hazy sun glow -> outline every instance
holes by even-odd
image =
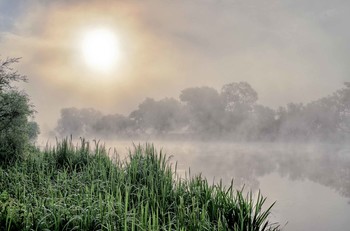
[[[85,61],[90,67],[98,71],[108,71],[112,69],[116,64],[119,58],[119,50],[117,38],[113,32],[107,29],[97,29],[89,31],[85,34],[82,43],[82,47],[81,47]]]

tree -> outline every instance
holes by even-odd
[[[138,128],[144,131],[153,132],[160,134],[167,133],[175,130],[183,126],[184,117],[182,105],[176,100],[172,98],[166,98],[156,101],[151,98],[146,98],[140,105],[139,103],[138,109],[132,112],[129,116],[135,123]]]
[[[268,107],[260,105],[254,105],[251,113],[247,120],[245,122],[240,128],[240,129],[245,131],[245,138],[252,140],[273,140],[278,129],[276,125],[275,115],[275,111]]]
[[[180,100],[186,103],[187,110],[189,114],[190,122],[190,128],[193,132],[198,133],[203,136],[212,135],[219,135],[221,132],[224,125],[222,119],[224,111],[224,106],[220,97],[219,93],[214,88],[206,87],[198,87],[194,88],[187,88],[182,91],[180,96]]]
[[[233,83],[226,84],[222,87],[221,92],[221,96],[223,100],[225,106],[225,110],[228,111],[241,110],[243,109],[247,110],[251,110],[253,105],[257,100],[258,99],[258,95],[256,91],[246,82],[241,82],[237,83],[233,82]]]
[[[19,82],[23,81],[26,82],[27,80],[26,76],[22,75],[20,75],[17,71],[13,71],[13,69],[11,67],[12,64],[17,63],[19,62],[19,58],[8,58],[4,60],[0,60],[0,92],[3,92],[10,89],[14,89],[13,85],[12,87],[13,82]]]
[[[28,96],[25,93],[18,90],[13,86],[13,82],[27,81],[26,77],[13,70],[10,66],[19,61],[18,57],[13,59],[0,60],[0,161],[2,164],[6,163],[10,163],[16,160],[21,160],[24,156],[25,149],[29,142],[30,125],[28,118],[33,116],[34,111],[33,107],[30,103]]]
[[[339,89],[341,90],[336,91],[333,97],[336,98],[337,104],[338,105],[339,121],[338,127],[340,131],[346,134],[346,136],[349,136],[350,132],[350,82],[344,82],[345,88]]]
[[[40,129],[38,123],[34,122],[36,121],[31,121],[29,122],[28,123],[28,133],[29,139],[32,143],[36,141],[38,137],[38,136],[40,133]]]
[[[279,132],[280,138],[288,140],[304,140],[310,136],[310,132],[313,131],[309,128],[309,124],[306,121],[305,106],[301,103],[298,104],[294,103],[288,103],[286,107],[280,107],[277,113],[278,120],[277,122],[279,126]]]
[[[61,116],[58,122],[56,129],[60,136],[64,137],[65,136],[83,136],[92,135],[93,130],[92,126],[102,117],[102,113],[99,111],[92,108],[84,108],[80,109],[73,107],[71,108],[65,108],[61,109]]]
[[[245,124],[249,123],[248,118],[252,116],[253,108],[258,98],[257,92],[246,82],[240,82],[238,83],[234,82],[228,84],[223,85],[220,94],[221,100],[224,108],[225,114],[223,121],[225,125],[224,128],[226,133],[229,133],[239,135],[235,138],[240,139],[244,139],[243,135],[244,136],[249,132],[243,129],[250,127]]]
[[[345,87],[338,90],[331,95],[326,97],[324,97],[307,105],[306,109],[307,115],[307,123],[313,126],[311,129],[318,136],[323,139],[331,139],[335,140],[342,139],[349,137],[350,133],[350,83],[346,82]]]
[[[97,134],[102,135],[108,137],[112,136],[112,137],[117,135],[122,137],[126,137],[131,135],[132,133],[132,129],[134,128],[134,124],[132,120],[129,118],[123,115],[119,114],[115,114],[111,115],[105,115],[103,116],[92,126],[94,130]]]

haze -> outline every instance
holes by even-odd
[[[1,57],[23,57],[18,67],[19,71],[29,77],[29,83],[25,87],[38,111],[36,118],[43,131],[53,129],[63,107],[93,107],[105,113],[130,113],[146,96],[158,99],[165,97],[178,97],[182,89],[195,86],[210,86],[218,89],[225,83],[247,81],[259,94],[258,103],[274,108],[292,102],[308,102],[330,94],[341,87],[348,79],[350,68],[347,62],[350,52],[348,23],[350,19],[348,1],[250,1],[209,0],[175,1],[46,1],[42,0],[20,1],[0,0],[0,42]],[[110,27],[115,30],[119,39],[121,53],[120,62],[114,72],[99,76],[84,65],[79,49],[80,37],[84,30],[102,25]]]
[[[148,141],[161,147],[179,163],[178,173],[183,174],[190,166],[194,173],[201,173],[209,179],[223,179],[224,185],[233,179],[238,188],[244,185],[253,190],[261,189],[271,202],[277,201],[272,219],[282,223],[289,222],[285,230],[333,230],[340,231],[349,229],[350,167],[350,57],[350,1],[342,0],[170,0],[129,1],[95,0],[56,1],[46,0],[0,0],[0,59],[21,57],[20,62],[13,66],[13,70],[28,77],[29,83],[19,85],[28,95],[37,112],[34,119],[40,124],[41,136],[36,144],[45,145],[49,137],[85,137],[90,140],[96,138],[107,142],[107,146],[116,146],[119,153],[124,153],[133,143]]]

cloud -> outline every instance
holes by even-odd
[[[57,2],[36,0],[26,5],[26,10],[22,7],[11,28],[3,26],[0,33],[2,57],[24,57],[18,67],[22,73],[28,75],[30,82],[26,87],[34,103],[37,107],[39,120],[53,126],[61,107],[73,106],[94,107],[105,112],[114,112],[128,113],[147,96],[157,98],[177,96],[182,89],[187,87],[209,85],[219,89],[224,83],[243,81],[248,81],[259,94],[259,102],[274,107],[293,101],[309,101],[328,94],[341,86],[343,81],[349,76],[349,69],[344,60],[348,60],[349,47],[344,39],[349,34],[343,27],[337,28],[328,25],[345,24],[349,17],[342,13],[342,8],[348,3],[339,0],[335,5],[324,4],[287,1],[229,1],[225,0],[189,1],[64,1]],[[92,72],[83,62],[79,48],[82,34],[87,30],[98,26],[109,27],[116,31],[121,42],[122,60],[115,72],[107,75]]]

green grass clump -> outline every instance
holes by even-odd
[[[10,166],[0,168],[0,230],[141,230],[226,230],[249,231],[279,230],[279,225],[269,223],[268,217],[272,206],[264,210],[262,207],[266,199],[259,194],[254,200],[251,193],[246,197],[239,191],[234,190],[232,186],[225,188],[222,184],[214,185],[209,185],[207,181],[199,175],[188,179],[179,179],[176,174],[176,167],[172,169],[166,156],[161,152],[157,153],[153,145],[134,146],[134,150],[129,152],[129,158],[124,161],[117,160],[113,161],[109,158],[108,153],[102,146],[98,145],[92,150],[88,142],[83,139],[79,148],[72,144],[71,140],[65,139],[54,147],[32,153],[23,161]]]

